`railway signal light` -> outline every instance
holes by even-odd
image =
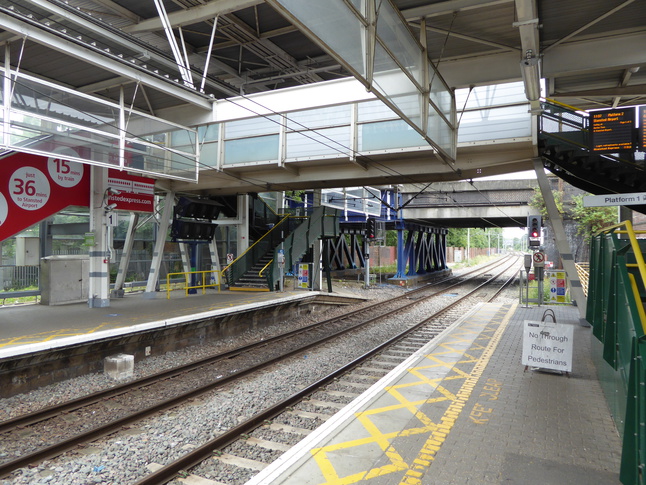
[[[530,247],[532,244],[532,239],[538,239],[541,235],[542,219],[540,215],[530,215],[528,218],[528,237],[530,241]]]
[[[375,239],[376,235],[376,219],[374,218],[369,218],[367,219],[366,230],[366,237],[369,239]]]

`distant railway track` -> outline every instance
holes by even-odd
[[[214,389],[219,388],[306,350],[313,349],[341,336],[373,324],[377,321],[405,311],[433,298],[437,299],[448,292],[471,283],[496,266],[514,264],[516,260],[507,258],[461,276],[449,278],[408,292],[399,297],[381,302],[268,339],[238,348],[183,366],[58,405],[0,423],[0,443],[16,458],[0,463],[0,476],[6,476],[18,469],[61,454],[78,446],[112,434],[141,420],[182,404]],[[444,308],[433,316],[437,319],[464,300],[460,298],[450,304],[438,304]],[[476,291],[481,296],[483,285],[478,285],[469,293],[474,299]],[[133,393],[137,394],[138,409],[132,410]],[[24,439],[31,434],[40,438],[36,440]],[[45,446],[40,446],[40,439],[45,439]],[[435,324],[438,334],[441,325]],[[23,442],[26,446],[16,446]],[[224,445],[216,445],[213,450]]]

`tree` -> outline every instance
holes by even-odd
[[[579,195],[573,196],[571,202],[567,203],[563,201],[563,191],[557,191],[553,193],[557,208],[560,214],[565,218],[570,218],[578,223],[576,235],[582,236],[587,243],[590,240],[591,236],[603,228],[616,223],[617,217],[617,207],[584,207],[583,202],[584,195]],[[530,201],[529,205],[540,210],[541,214],[545,217],[549,217],[544,202],[540,189],[537,187],[534,191],[534,195]]]
[[[577,235],[582,235],[587,243],[595,233],[604,228],[612,225],[617,222],[617,207],[584,207],[583,202],[583,195],[573,196],[573,207],[571,211],[572,218],[580,224],[577,230]]]

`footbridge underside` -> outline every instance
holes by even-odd
[[[198,127],[200,151],[198,183],[172,179],[158,182],[159,189],[177,192],[196,192],[206,196],[251,192],[329,188],[366,185],[376,186],[461,180],[532,169],[532,160],[536,155],[536,117],[529,114],[522,83],[509,83],[495,88],[481,87],[456,92],[456,103],[464,107],[457,132],[457,153],[455,163],[446,161],[415,131],[383,103],[354,80],[343,80],[214,102],[214,110],[208,116],[182,112],[174,113],[185,125]],[[337,98],[340,92],[344,94],[344,102],[331,105],[328,100]],[[289,110],[297,104],[299,110]]]

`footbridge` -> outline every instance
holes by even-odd
[[[455,162],[448,162],[398,115],[354,79],[341,80],[215,101],[212,112],[206,115],[196,110],[174,111],[173,118],[183,125],[197,127],[199,144],[199,176],[197,182],[181,180],[162,181],[158,185],[167,190],[215,195],[254,192],[329,188],[367,185],[374,186],[460,180],[533,169],[532,160],[536,155],[536,116],[531,116],[522,81],[457,90],[455,94],[459,122]]]
[[[457,227],[525,227],[528,214],[536,213],[537,209],[531,207],[529,203],[538,188],[537,179],[520,179],[518,180],[487,180],[434,183],[423,192],[416,191],[414,186],[404,185],[401,189],[403,204],[402,214],[405,219],[420,220],[440,226]]]

